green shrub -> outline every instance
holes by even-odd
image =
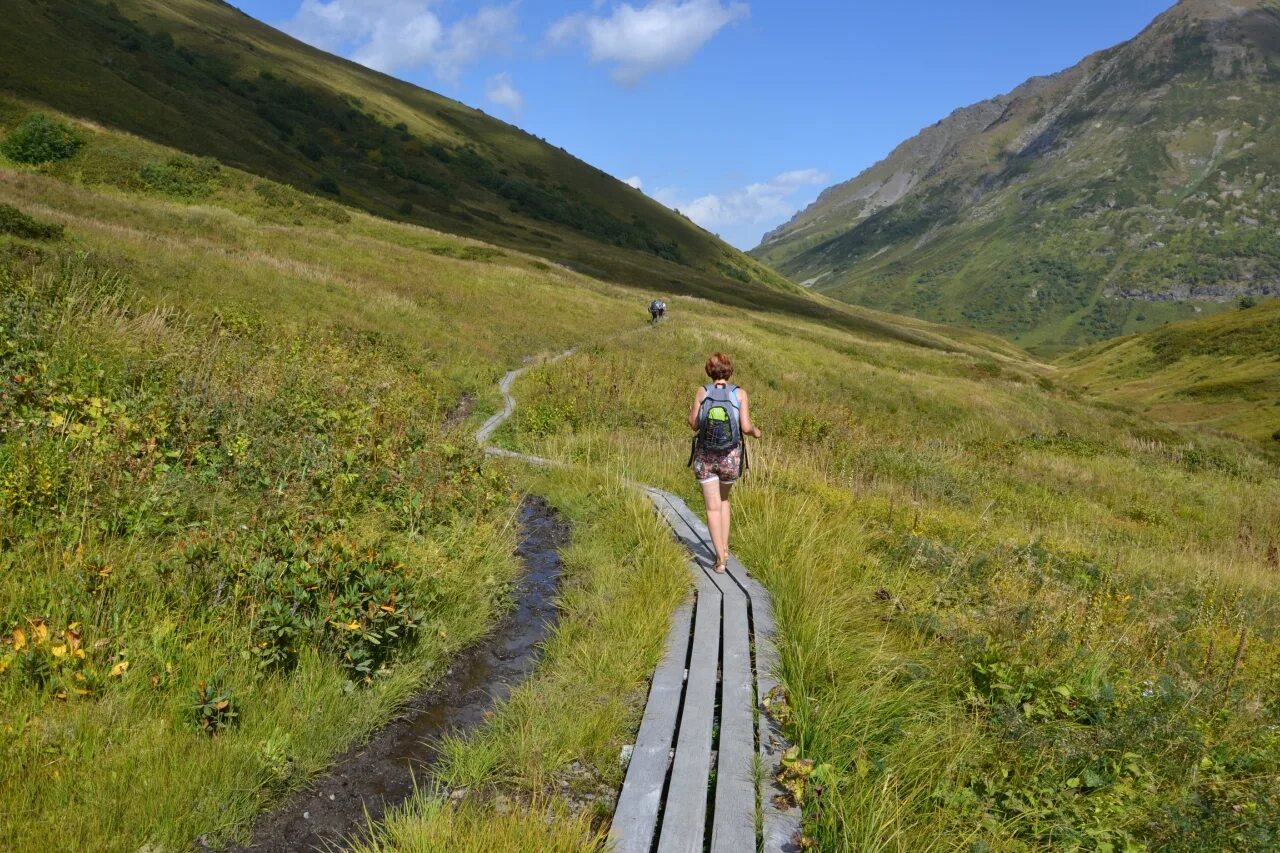
[[[25,214],[15,207],[0,202],[0,233],[5,233],[24,238],[41,240],[58,239],[63,235],[63,227],[59,224],[42,222]]]
[[[83,140],[73,129],[42,114],[37,113],[30,116],[10,132],[0,144],[0,151],[12,161],[28,164],[37,164],[65,160],[73,156],[83,144]]]
[[[314,521],[300,528],[272,527],[262,534],[259,559],[245,570],[239,582],[253,591],[252,600],[261,603],[255,621],[255,652],[264,668],[289,669],[295,664],[302,644],[330,651],[354,679],[367,685],[378,671],[388,666],[402,647],[408,645],[427,622],[426,609],[435,606],[438,597],[430,584],[411,577],[404,564],[381,548],[355,540],[338,528]]]
[[[165,162],[155,162],[144,165],[138,175],[147,190],[173,197],[192,200],[207,198],[217,189],[221,170],[218,161],[212,158],[194,158],[178,155]]]
[[[350,221],[350,215],[340,206],[300,191],[291,186],[265,181],[260,181],[254,185],[254,190],[269,213],[266,218],[270,220],[291,219],[297,223],[318,221],[342,224]]]
[[[324,176],[316,181],[315,186],[320,190],[329,194],[340,195],[340,188],[335,179],[329,176]]]
[[[233,727],[237,721],[238,715],[233,696],[222,684],[221,673],[206,681],[200,681],[193,692],[193,703],[191,707],[192,722],[201,733],[212,736],[220,731]]]

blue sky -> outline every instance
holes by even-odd
[[[756,246],[762,234],[808,203],[826,186],[853,176],[887,154],[895,145],[956,108],[1007,91],[1030,76],[1062,70],[1090,53],[1132,37],[1173,0],[1077,0],[1069,4],[1022,0],[918,0],[914,3],[781,0],[485,0],[235,0],[244,12],[312,43],[485,110],[546,139],[674,207],[741,248]]]

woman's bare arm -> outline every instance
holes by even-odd
[[[705,388],[700,386],[696,391],[693,404],[688,417],[688,423],[691,429],[696,431],[699,427],[698,420],[699,409],[705,396]]]
[[[738,395],[740,406],[740,424],[741,430],[744,435],[749,435],[758,438],[762,436],[761,430],[753,424],[750,415],[749,397],[747,393],[744,389],[738,388]]]

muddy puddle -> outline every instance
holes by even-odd
[[[442,684],[413,698],[402,714],[361,745],[339,757],[330,771],[255,825],[249,845],[231,850],[277,853],[339,846],[342,839],[363,834],[369,817],[378,821],[388,808],[412,796],[415,778],[419,786],[429,783],[436,745],[444,734],[467,732],[483,721],[485,712],[506,699],[534,670],[540,653],[539,644],[548,637],[556,618],[554,602],[562,569],[558,550],[568,542],[568,527],[543,499],[529,498],[520,509],[521,538],[517,551],[525,569],[515,588],[515,606],[482,641],[459,655]]]

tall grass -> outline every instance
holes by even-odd
[[[564,809],[518,806],[513,810],[499,810],[473,800],[464,802],[458,807],[439,799],[416,801],[405,810],[392,813],[386,822],[377,826],[372,839],[355,843],[351,848],[356,853],[371,853],[376,850],[395,850],[404,853],[434,853],[445,850],[460,853],[493,853],[499,851],[514,853],[576,853],[589,849],[601,849],[604,833],[592,827],[589,816],[568,814]]]
[[[782,321],[763,326],[695,306],[679,306],[670,324],[621,348],[603,345],[530,373],[515,389],[523,404],[504,439],[539,454],[622,469],[696,499],[687,471],[684,414],[707,352],[720,348],[732,354],[767,437],[750,445],[754,469],[737,489],[732,546],[769,586],[778,615],[789,732],[807,755],[832,767],[836,782],[805,804],[806,832],[824,849],[1111,849],[1144,847],[1266,849],[1275,842],[1280,745],[1273,734],[1280,689],[1275,679],[1280,488],[1275,467],[1247,444],[1158,425],[1122,410],[1089,404],[1013,365],[848,339],[837,345]]]
[[[459,832],[458,849],[510,850],[599,849],[622,777],[621,749],[633,738],[644,703],[649,676],[662,651],[670,614],[688,591],[691,580],[683,553],[642,495],[620,485],[617,477],[582,471],[551,471],[531,475],[530,487],[548,496],[566,513],[573,526],[573,542],[563,553],[566,574],[559,601],[560,617],[534,678],[517,689],[484,727],[468,737],[449,739],[443,744],[435,784],[385,821],[359,850],[428,850],[446,832]],[[455,813],[446,796],[451,790],[460,792],[462,805]],[[514,822],[511,809],[523,815],[524,823]]]
[[[806,832],[824,849],[1218,848],[1267,849],[1277,838],[1276,554],[1280,497],[1275,465],[1234,440],[1162,426],[1131,412],[1088,403],[1016,353],[971,339],[944,352],[938,330],[876,317],[857,334],[784,316],[672,297],[670,322],[634,336],[644,301],[529,257],[363,216],[222,166],[218,186],[194,201],[156,186],[106,180],[173,154],[103,131],[62,170],[0,169],[2,201],[64,230],[61,239],[0,238],[0,756],[0,846],[17,849],[135,849],[241,836],[250,819],[373,728],[503,608],[511,572],[513,482],[548,493],[576,524],[560,622],[539,672],[476,736],[447,744],[442,778],[473,790],[454,812],[426,794],[376,832],[372,844],[395,848],[491,835],[514,847],[595,845],[669,615],[687,582],[680,552],[625,479],[667,486],[694,500],[683,419],[702,361],[713,348],[732,353],[767,437],[751,445],[753,471],[736,491],[733,545],[775,596],[791,736],[834,780],[805,804]],[[574,358],[533,369],[515,389],[521,405],[500,440],[582,466],[527,479],[483,461],[450,411],[471,394],[478,418],[497,405],[496,380],[524,355],[559,351],[585,343]],[[395,631],[394,654],[372,650],[370,631]],[[168,179],[210,170],[170,164]]]
[[[176,310],[146,308],[124,277],[69,255],[52,264],[0,271],[4,389],[0,394],[0,631],[0,746],[4,754],[0,838],[7,849],[134,849],[142,844],[179,845],[241,829],[252,815],[325,764],[334,751],[371,731],[460,645],[482,633],[503,601],[514,566],[504,483],[478,469],[476,454],[444,449],[438,389],[411,381],[388,353],[333,333],[227,334],[225,327]],[[339,584],[307,624],[306,598],[302,585]],[[201,713],[194,695],[216,681],[218,708]],[[399,653],[380,652],[401,635],[414,639]],[[398,399],[378,401],[379,387],[400,386]],[[382,605],[405,618],[367,615]]]
[[[635,327],[644,307],[624,291],[536,261],[422,229],[329,209],[332,205],[223,167],[218,188],[196,204],[131,184],[104,191],[102,181],[172,153],[125,137],[95,135],[69,174],[0,169],[0,198],[65,228],[61,239],[37,241],[0,235],[0,715],[0,845],[8,849],[130,849],[242,837],[251,819],[386,720],[409,694],[443,673],[453,652],[483,632],[505,605],[513,570],[512,488],[502,472],[484,462],[451,410],[471,396],[478,417],[497,403],[496,380],[525,354],[563,350],[589,328],[598,337]],[[590,710],[615,740],[635,706],[629,693]],[[526,734],[528,755],[558,733],[538,730]],[[392,628],[400,638],[388,655],[371,639]],[[351,583],[353,599],[329,604],[335,583]],[[575,752],[572,738],[545,757]]]

